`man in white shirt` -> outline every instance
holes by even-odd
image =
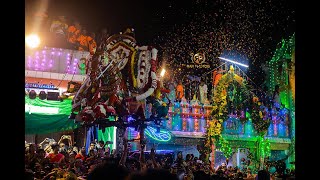
[[[200,103],[204,104],[204,103],[207,98],[208,87],[207,86],[204,82],[204,80],[202,80],[200,81],[199,90],[199,97]]]

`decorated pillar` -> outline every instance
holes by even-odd
[[[187,116],[186,115],[182,115],[182,131],[186,131],[185,132],[187,131]]]
[[[195,132],[199,132],[200,130],[199,124],[199,120],[196,116],[194,119],[194,130]]]
[[[189,104],[185,101],[182,100],[181,104],[180,105],[181,109],[182,125],[182,129],[183,131],[187,131],[187,118],[190,114]]]
[[[203,115],[204,113],[204,118],[206,122],[205,126],[206,128],[209,127],[209,124],[212,111],[213,107],[208,103],[210,102],[205,102],[204,107],[203,105],[204,110]]]
[[[179,116],[181,116],[180,103],[176,102],[174,104],[174,111],[175,111],[174,115],[172,119],[172,130],[175,131],[181,131],[182,127],[182,118]]]

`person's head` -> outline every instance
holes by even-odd
[[[269,172],[268,172],[265,170],[259,170],[257,176],[257,180],[270,180],[270,176]]]
[[[86,150],[85,147],[82,147],[80,151],[81,154],[84,155],[86,154]]]
[[[52,144],[51,147],[54,153],[58,153],[59,151],[60,146],[57,144]]]
[[[157,179],[174,180],[178,180],[178,178],[174,175],[170,173],[170,171],[163,169],[149,169],[143,174],[143,178],[141,179]],[[177,173],[179,173],[178,171]]]
[[[30,144],[29,145],[29,153],[35,153],[36,151],[36,145],[32,143]]]
[[[205,83],[203,79],[200,80],[200,84],[202,87]]]
[[[186,159],[187,161],[191,160],[191,155],[189,154],[186,155]]]
[[[100,148],[97,150],[97,153],[100,158],[101,157],[105,157],[105,153],[104,149]]]
[[[96,146],[94,142],[90,143],[89,151],[90,150],[95,149],[95,145]]]
[[[193,159],[196,163],[198,159],[198,157],[195,157]]]
[[[66,150],[66,146],[64,142],[63,144],[62,141],[59,145],[60,149],[60,151],[62,151]]]
[[[111,177],[118,180],[123,180],[127,178],[129,174],[129,173],[126,168],[125,168],[121,166],[117,166],[113,164],[103,163],[104,164],[97,165],[89,174],[87,178],[87,180],[94,180],[107,179]]]
[[[95,156],[96,154],[96,153],[95,149],[90,149],[89,152],[89,154],[87,155],[91,156]]]
[[[194,157],[194,154],[189,155],[191,156],[191,161]]]
[[[248,166],[247,171],[248,172],[246,173],[251,174],[251,170]]]
[[[99,141],[99,146],[102,147],[104,147],[104,141],[102,140]]]
[[[76,157],[77,152],[73,151],[69,154],[69,161],[71,162],[75,160],[75,155]]]
[[[110,147],[106,147],[105,150],[105,155],[110,155],[110,150],[111,152]]]
[[[43,149],[39,149],[38,148],[37,153],[40,158],[45,158],[46,154],[45,150]]]
[[[75,146],[72,148],[72,152],[73,151],[77,153],[79,152],[78,149],[79,148]]]

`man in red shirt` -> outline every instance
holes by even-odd
[[[75,156],[75,159],[79,159],[79,158],[83,160],[81,161],[85,161],[86,157],[86,152],[85,147],[82,147],[78,154]]]
[[[55,144],[51,145],[51,146],[53,150],[53,152],[52,153],[48,153],[50,154],[46,157],[48,158],[50,163],[56,163],[61,164],[59,163],[64,163],[65,159],[65,156],[59,152],[59,148],[60,148],[58,144]]]

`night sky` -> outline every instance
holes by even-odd
[[[138,45],[154,45],[159,51],[159,61],[165,60],[168,68],[175,69],[182,64],[190,61],[190,53],[195,53],[200,49],[204,49],[207,56],[207,60],[215,67],[219,61],[218,57],[224,55],[228,55],[244,63],[249,64],[248,76],[257,84],[261,84],[264,78],[264,74],[260,66],[271,58],[278,44],[282,38],[287,38],[295,32],[295,2],[291,0],[221,0],[188,0],[182,1],[164,0],[138,1],[112,0],[96,0],[88,1],[66,0],[50,0],[48,7],[48,12],[49,16],[65,15],[71,20],[77,19],[87,30],[97,32],[103,27],[107,27],[112,34],[118,33],[128,27],[134,28],[136,38]],[[39,7],[37,3],[42,1],[34,1],[26,0],[26,13],[31,12]],[[197,72],[184,72],[188,74],[196,73],[195,75],[203,74],[202,69]]]

